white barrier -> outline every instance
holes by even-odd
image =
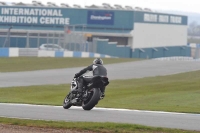
[[[0,57],[11,57],[28,56],[34,56],[32,55],[39,57],[93,57],[110,58],[117,58],[112,56],[102,54],[86,52],[72,51],[52,51],[42,50],[27,48],[27,51],[26,48],[0,48]],[[25,55],[24,53],[25,50]],[[21,55],[20,53],[21,51]]]
[[[39,50],[38,53],[38,57],[55,57],[55,52],[53,51],[49,51]]]
[[[17,57],[19,54],[19,48],[9,48],[9,57]]]
[[[180,56],[177,56],[173,57],[167,57],[155,58],[151,60],[155,60],[166,61],[197,61],[200,59],[193,59],[193,57],[188,57]]]

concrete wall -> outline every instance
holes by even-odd
[[[132,53],[132,58],[154,58],[167,57],[182,56],[191,57],[191,47],[185,46],[174,46],[169,47],[162,47],[148,48],[138,49],[134,49],[134,51]]]
[[[109,56],[114,56],[122,58],[152,58],[165,57],[180,56],[184,56],[191,57],[191,47],[187,46],[173,46],[163,47],[159,47],[149,48],[151,47],[145,48],[139,48],[133,49],[127,46],[120,46],[115,42],[107,42],[110,40],[106,39],[101,39],[97,41],[97,53],[111,55]]]
[[[133,41],[132,48],[142,48],[157,47],[161,47],[178,46],[182,46],[187,45],[187,26],[183,25],[181,25],[157,24],[139,23],[135,23],[134,28],[134,37]]]
[[[128,46],[121,46],[117,45],[117,42],[108,42],[108,39],[100,39],[102,40],[98,40],[97,43],[97,53],[104,54],[112,56],[114,56],[122,58],[129,58],[132,56],[130,56],[132,52],[132,49]]]
[[[169,57],[178,56],[193,57],[191,51],[193,51],[190,46],[185,46],[165,47],[157,47],[153,49],[154,48],[135,49],[133,50],[129,47],[120,47],[116,46],[116,43],[109,43],[104,40],[98,42],[99,52],[98,50],[99,53],[84,52],[72,51],[64,51],[66,52],[60,51],[49,51],[33,49],[19,48],[0,48],[0,57],[15,57],[26,56],[45,57],[83,57],[81,58],[88,57],[92,57],[111,58],[119,57],[122,58],[152,58]]]

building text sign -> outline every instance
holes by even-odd
[[[182,23],[182,17],[169,15],[164,15],[158,14],[160,15],[156,14],[151,14],[145,13],[144,16],[144,21],[147,22],[154,22],[165,23],[180,24]]]
[[[87,22],[88,24],[92,24],[107,25],[114,25],[114,12],[110,11],[97,11],[89,10],[88,13],[87,18]]]
[[[64,16],[61,9],[54,9],[36,8],[13,8],[3,7],[1,8],[0,17],[0,23],[5,23],[22,24],[38,24],[49,25],[47,24],[54,25],[65,25],[70,24],[70,18],[64,17]]]

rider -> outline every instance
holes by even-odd
[[[97,59],[94,59],[93,64],[92,64],[87,67],[83,69],[78,73],[75,74],[74,78],[78,78],[78,89],[76,91],[80,92],[78,93],[82,92],[83,88],[85,84],[85,83],[89,83],[92,79],[92,76],[81,76],[88,71],[93,71],[93,76],[107,76],[107,70],[103,65],[103,60],[99,58],[95,58]],[[103,87],[101,91],[102,91],[102,97],[101,95],[102,99],[105,95],[104,92],[105,94],[105,87]]]

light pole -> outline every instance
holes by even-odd
[[[9,28],[7,34],[7,36],[4,42],[3,47],[5,47],[8,42],[8,48],[10,45],[10,30],[14,27],[12,26],[10,27]]]
[[[13,27],[12,25],[10,28],[9,26],[8,33],[8,47],[10,47],[10,31]]]

